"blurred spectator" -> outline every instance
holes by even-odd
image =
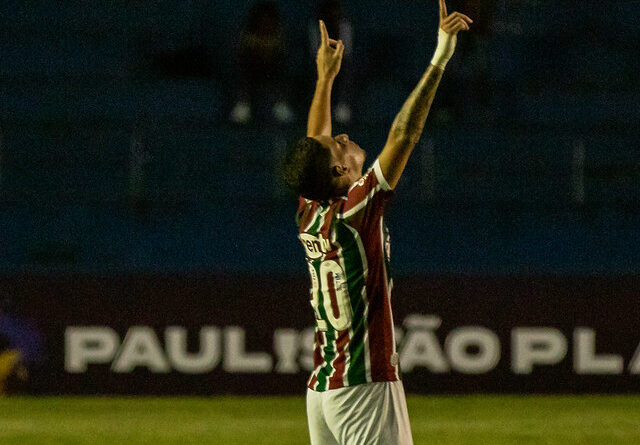
[[[472,106],[476,113],[477,120],[484,121],[491,120],[490,96],[491,92],[491,80],[489,44],[492,31],[492,20],[497,0],[465,0],[464,8],[474,19],[474,25],[469,34],[469,38],[463,41],[460,49],[470,63],[466,64],[467,70],[462,71],[463,83],[466,87],[466,91],[472,101]]]
[[[152,4],[148,2],[141,2],[133,5],[137,13],[137,29],[134,34],[135,60],[133,64],[139,75],[146,76],[152,74],[164,78],[176,79],[189,78],[210,78],[214,76],[215,71],[213,47],[206,44],[203,20],[207,20],[207,13],[203,6],[197,2],[190,3],[184,2],[160,2]]]
[[[345,16],[339,0],[320,0],[317,5],[316,15],[316,19],[311,22],[309,26],[309,38],[311,46],[311,54],[316,55],[320,42],[320,37],[318,29],[318,20],[324,20],[330,38],[343,41],[345,47],[340,74],[336,79],[334,95],[336,104],[333,109],[334,118],[337,122],[345,124],[351,121],[351,109],[349,104],[352,98],[351,93],[353,90],[353,81],[352,58],[353,48],[352,27],[350,22]]]
[[[148,171],[148,165],[152,160],[152,156],[144,142],[145,131],[143,122],[138,122],[134,128],[131,135],[130,140],[129,163],[128,168],[129,177],[128,192],[129,206],[135,216],[142,221],[149,222],[152,203],[149,190]]]
[[[473,29],[469,30],[477,37],[487,38],[491,37],[492,29],[492,21],[494,13],[498,0],[463,0],[459,9],[461,11],[473,18]]]
[[[451,5],[450,10],[457,10],[473,18],[474,22],[469,32],[459,39],[456,52],[459,54],[452,60],[449,76],[443,83],[446,91],[438,96],[444,100],[444,116],[437,116],[442,120],[447,120],[451,118],[458,120],[487,122],[492,120],[492,112],[490,107],[491,91],[491,72],[489,46],[493,30],[492,21],[497,0],[459,0]],[[451,113],[454,116],[445,116]]]
[[[292,121],[294,117],[293,112],[286,98],[286,87],[289,83],[286,74],[286,66],[288,51],[285,39],[285,35],[278,7],[274,1],[255,3],[249,13],[241,33],[238,51],[239,73],[239,88],[237,101],[231,112],[230,118],[233,123],[243,124],[249,122],[254,111],[259,113],[263,106],[271,107],[271,113],[276,120],[281,123],[287,123]]]

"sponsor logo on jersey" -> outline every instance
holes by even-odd
[[[371,172],[368,172],[352,185],[352,189],[354,187],[360,187],[364,186],[366,180],[370,173]]]
[[[331,245],[330,240],[321,236],[314,236],[310,234],[306,233],[299,234],[299,238],[306,251],[307,255],[310,259],[316,259],[320,258],[326,254],[331,251]]]

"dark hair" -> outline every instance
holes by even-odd
[[[329,150],[316,140],[310,137],[305,137],[300,139],[290,147],[284,162],[282,173],[285,184],[296,194],[312,200],[321,201],[331,198],[333,193],[332,176],[330,166],[331,158]]]

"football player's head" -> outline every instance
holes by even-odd
[[[290,150],[285,160],[283,176],[286,184],[296,193],[306,198],[320,201],[343,195],[347,192],[350,186],[362,176],[362,171],[366,155],[364,151],[344,133],[335,137],[325,136],[306,137],[299,140]]]

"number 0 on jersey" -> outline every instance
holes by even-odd
[[[311,292],[311,304],[315,314],[317,326],[320,331],[328,331],[329,324],[334,330],[339,331],[345,330],[351,326],[352,318],[352,312],[345,275],[344,271],[338,262],[331,260],[321,261],[318,272],[312,262],[308,263],[312,283]],[[322,302],[326,318],[323,318],[320,309],[320,295],[322,295]]]

